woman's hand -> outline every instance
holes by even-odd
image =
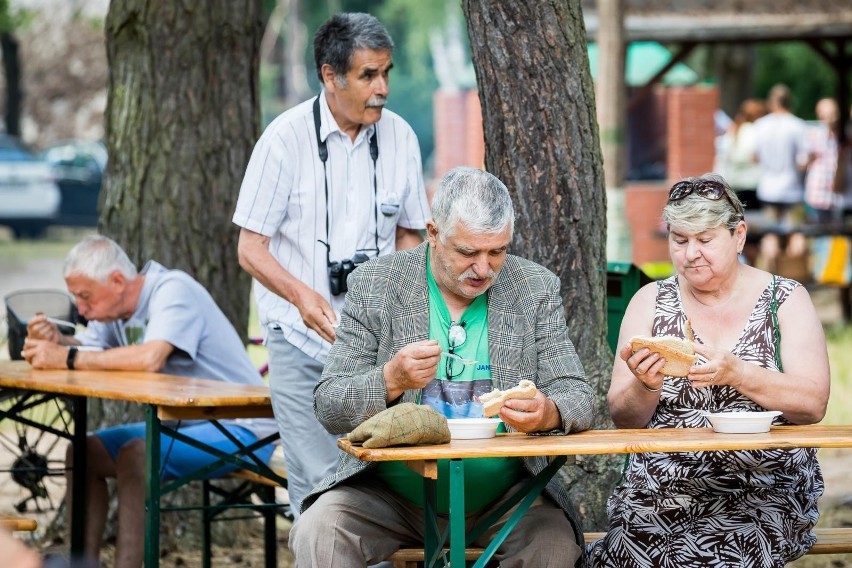
[[[626,362],[628,368],[642,385],[650,392],[656,392],[662,388],[664,380],[664,376],[660,372],[665,364],[665,360],[657,353],[652,352],[647,348],[642,348],[634,354],[630,343],[628,342],[621,350],[619,354],[622,359]]]
[[[712,386],[730,385],[737,389],[742,377],[742,366],[744,362],[726,350],[709,347],[695,342],[694,347],[697,354],[702,355],[708,362],[691,366],[688,377],[693,387],[700,388]]]

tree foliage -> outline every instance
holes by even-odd
[[[792,110],[797,116],[809,120],[815,119],[815,107],[818,100],[825,97],[835,97],[837,90],[837,79],[831,66],[807,44],[800,42],[783,42],[785,43],[761,44],[757,49],[755,76],[755,96],[765,98],[772,86],[778,83],[785,83],[792,91]]]
[[[786,41],[788,42],[769,42],[754,44],[754,62],[751,76],[740,78],[750,83],[750,92],[746,92],[744,98],[752,97],[765,99],[772,86],[778,83],[786,84],[792,91],[792,112],[805,120],[815,120],[815,107],[818,100],[824,97],[836,97],[837,89],[837,78],[834,71],[824,58],[805,42]],[[686,63],[696,71],[702,81],[718,83],[720,78],[716,74],[716,65],[724,50],[711,46],[699,46],[686,58]],[[826,50],[833,52],[833,45]],[[725,89],[726,85],[721,83],[720,88]],[[742,101],[737,101],[735,107]],[[743,72],[748,72],[749,67]]]

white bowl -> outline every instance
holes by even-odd
[[[498,418],[456,418],[447,420],[452,439],[474,439],[491,438],[496,436],[497,427],[501,420]]]
[[[731,412],[725,412],[713,413],[705,412],[704,414],[709,420],[715,432],[724,433],[760,433],[769,431],[772,423],[773,418],[783,414],[779,411],[735,411]]]

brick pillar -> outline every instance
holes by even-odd
[[[663,181],[658,182],[649,181],[645,182],[628,182],[625,195],[625,209],[632,236],[632,262],[639,266],[646,263],[666,261],[670,259],[667,240],[664,236],[664,227],[662,223],[662,211],[667,201],[669,185]]]
[[[715,153],[715,137],[714,114],[719,104],[719,95],[717,87],[698,86],[694,87],[672,87],[667,90],[667,142],[668,152],[667,165],[668,177],[671,182],[690,176],[697,176],[712,171]]]

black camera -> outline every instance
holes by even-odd
[[[328,268],[330,290],[333,295],[337,296],[348,291],[347,280],[348,276],[361,264],[370,259],[365,253],[356,252],[351,259],[346,259],[339,261],[329,263]]]

